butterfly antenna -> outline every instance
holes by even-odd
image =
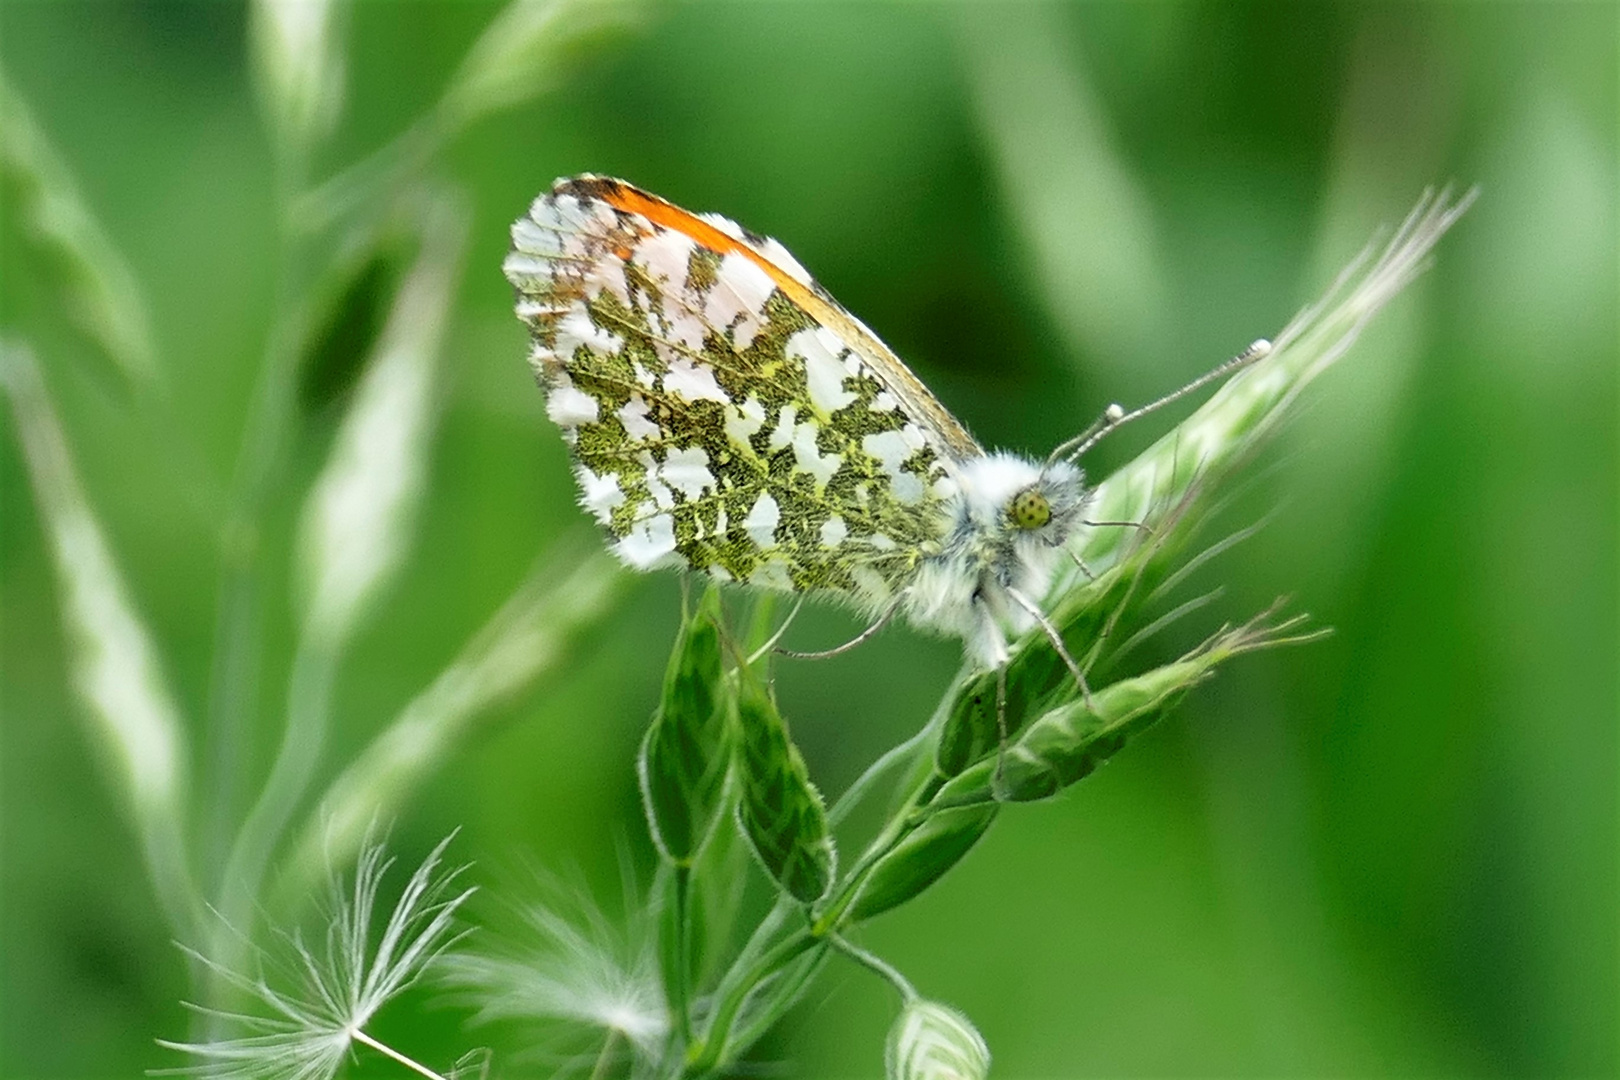
[[[1080,457],[1114,430],[1178,400],[1214,382],[1225,378],[1271,354],[1273,344],[1264,338],[1255,341],[1244,350],[1205,374],[1169,394],[1127,413],[1119,404],[1111,404],[1097,420],[1079,435],[1059,445],[1048,458],[1048,466],[1062,459],[1074,460]]]

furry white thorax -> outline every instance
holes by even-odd
[[[968,656],[988,668],[1000,667],[1008,658],[1008,638],[1020,636],[1035,625],[1036,619],[1012,594],[1039,602],[1049,588],[1055,569],[1064,556],[1063,545],[1081,522],[1088,497],[1081,470],[1064,461],[1044,464],[1005,452],[994,452],[959,463],[956,493],[949,506],[949,524],[938,553],[923,560],[916,577],[904,594],[902,610],[913,625],[962,639]],[[1015,496],[1031,488],[1039,492],[1051,507],[1050,521],[1038,528],[1019,528],[1009,517],[1009,507]]]

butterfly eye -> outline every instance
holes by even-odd
[[[1014,496],[1008,507],[1008,517],[1014,526],[1023,530],[1034,530],[1042,527],[1050,521],[1052,515],[1050,503],[1040,491],[1034,488],[1027,488]]]

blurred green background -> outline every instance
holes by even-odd
[[[438,167],[464,193],[473,229],[452,324],[426,501],[407,565],[364,627],[338,678],[332,762],[352,756],[459,650],[552,541],[579,527],[563,446],[533,389],[501,264],[509,223],[555,175],[601,171],[776,236],[914,367],[986,444],[1041,452],[1114,401],[1142,402],[1277,328],[1430,182],[1479,183],[1481,200],[1439,248],[1434,267],[1320,383],[1272,452],[1247,503],[1269,526],[1220,563],[1221,617],[1244,617],[1282,592],[1337,633],[1322,643],[1242,660],[1099,774],[1053,803],[1015,809],[939,888],[873,924],[864,941],[977,1023],[996,1055],[995,1076],[1613,1076],[1620,1067],[1617,611],[1617,12],[1613,3],[1246,4],[1169,2],[1078,5],[680,4],[572,63],[550,93],[470,126]],[[254,100],[238,4],[4,2],[0,61],[137,276],[176,420],[155,426],[110,387],[7,232],[3,325],[35,342],[86,485],[194,734],[195,791],[211,791],[206,713],[221,545],[219,507],[205,492],[229,484],[273,307],[271,150]],[[57,582],[10,420],[0,446],[0,690],[0,1073],[7,1077],[125,1076],[179,1062],[151,1040],[184,1035],[185,973],[68,682]],[[679,585],[669,575],[636,581],[563,666],[505,707],[408,802],[394,836],[407,861],[450,829],[486,884],[531,861],[615,890],[621,850],[647,858],[631,764],[675,627]],[[820,785],[831,793],[923,721],[957,662],[956,646],[895,630],[845,658],[780,670],[780,698]],[[324,176],[386,143],[432,102],[497,8],[479,3],[360,1],[349,12],[345,109],[314,168]],[[878,1076],[893,995],[865,972],[835,963],[763,1056],[796,1077]],[[285,559],[268,563],[256,743],[242,752],[243,789],[255,788],[273,745],[293,638]],[[334,429],[331,409],[301,417],[286,483],[272,501],[265,550],[281,552]],[[478,1043],[453,1010],[384,1018],[434,1061]],[[806,643],[835,641],[853,622],[817,611],[796,626]],[[1170,424],[1101,447],[1089,468],[1106,471]]]

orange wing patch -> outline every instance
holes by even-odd
[[[638,215],[655,225],[678,232],[719,255],[738,254],[759,267],[782,293],[822,325],[834,331],[867,362],[907,411],[925,423],[948,455],[962,460],[984,454],[974,438],[875,334],[831,297],[780,243],[770,238],[751,234],[722,216],[694,214],[620,180],[588,174],[559,181],[552,191],[603,202],[624,213]]]

